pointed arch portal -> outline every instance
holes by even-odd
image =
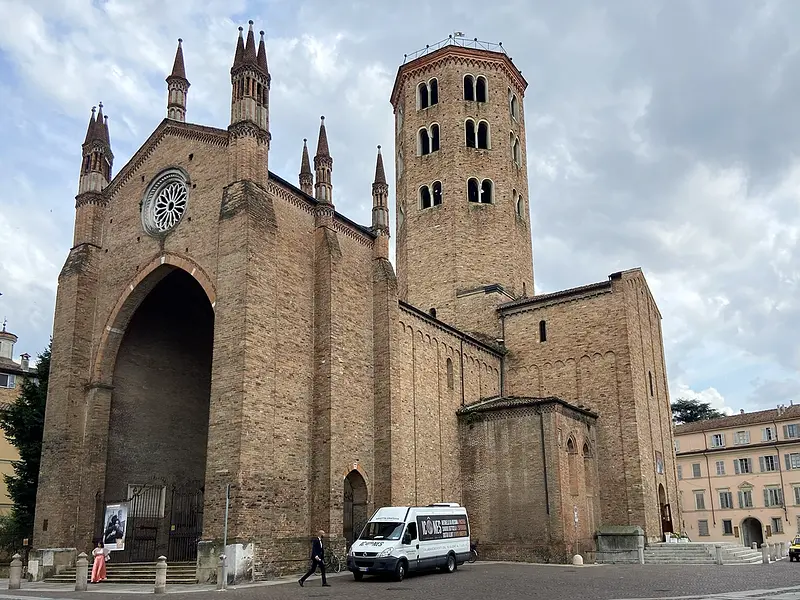
[[[162,554],[174,561],[195,559],[202,526],[203,500],[208,434],[214,328],[214,311],[208,296],[196,278],[182,269],[164,265],[158,268],[157,280],[134,310],[121,336],[113,365],[105,485],[96,516],[96,535],[105,537],[110,525],[105,505],[127,503],[127,513],[117,518],[118,522],[125,518],[125,548],[113,557],[119,562],[153,562]]]

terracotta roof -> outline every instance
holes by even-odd
[[[576,296],[588,292],[601,292],[610,291],[611,287],[611,280],[595,283],[550,293],[537,295],[516,300],[499,305],[498,310],[508,309],[526,305],[533,305],[551,300],[568,299],[572,296]]]
[[[724,429],[765,423],[770,423],[774,421],[783,421],[793,419],[800,419],[800,405],[786,406],[779,415],[778,408],[741,414],[695,422],[677,425],[673,428],[675,435],[687,434],[697,432]]]
[[[597,414],[587,408],[580,405],[576,405],[554,396],[544,397],[527,397],[509,396],[507,397],[496,397],[484,399],[462,406],[457,410],[457,414],[464,414],[486,412],[497,410],[520,407],[533,406],[537,406],[549,404],[558,404],[592,417],[597,418]]]
[[[10,359],[4,357],[0,357],[0,372],[5,373],[10,373],[20,375],[26,375],[34,373],[36,369],[29,368],[27,371],[22,368],[20,364]]]
[[[377,184],[386,184],[386,178],[385,174],[384,165],[381,152],[381,146],[378,146],[378,152],[376,162],[375,178],[374,183]]]

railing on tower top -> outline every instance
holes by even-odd
[[[451,34],[447,38],[433,44],[426,45],[425,47],[412,53],[404,55],[404,64],[409,61],[419,58],[446,46],[453,45],[468,48],[488,50],[507,54],[501,42],[497,43],[481,41],[476,38],[471,39],[464,37],[460,34]]]

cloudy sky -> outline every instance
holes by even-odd
[[[81,145],[91,107],[102,100],[108,113],[117,173],[166,113],[166,85],[178,36],[183,38],[190,89],[187,120],[225,128],[229,115],[229,72],[238,28],[252,18],[267,34],[271,74],[271,169],[295,182],[303,136],[315,141],[319,116],[325,114],[335,166],[333,177],[337,209],[359,222],[369,224],[375,145],[392,146],[393,117],[388,100],[395,73],[404,55],[459,31],[482,40],[501,41],[530,82],[525,101],[536,285],[538,294],[602,280],[616,270],[642,266],[661,309],[672,397],[699,397],[721,408],[753,410],[800,399],[800,318],[800,254],[797,244],[800,221],[800,44],[800,2],[789,0],[609,0],[605,1],[459,0],[389,2],[385,0],[0,0],[0,314],[20,339],[15,352],[37,354],[46,344],[51,331],[57,276],[71,244]]]

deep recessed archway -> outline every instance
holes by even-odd
[[[367,506],[368,494],[366,482],[361,474],[358,470],[352,470],[347,476],[344,481],[343,526],[343,534],[349,547],[360,533],[366,523],[368,517],[367,510]]]
[[[205,476],[214,327],[214,312],[204,289],[190,274],[178,268],[162,267],[170,269],[141,302],[125,330],[116,356],[110,412],[105,497],[105,503],[127,502],[125,550],[113,557],[119,561],[151,561],[164,553],[170,560],[191,560],[196,552],[196,542],[202,526],[202,495]]]

